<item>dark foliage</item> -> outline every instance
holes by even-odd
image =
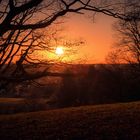
[[[87,72],[83,74],[78,74],[81,76],[71,77],[67,78],[67,77],[63,78],[61,86],[59,92],[57,93],[57,97],[58,107],[75,106],[79,105],[96,104],[111,103],[120,102],[124,102],[140,100],[140,89],[139,85],[140,79],[137,75],[137,78],[133,78],[132,74],[130,72],[131,66],[129,65],[113,65],[115,66],[107,65],[96,65],[91,65],[88,69],[88,72]],[[85,68],[85,72],[86,70],[87,68]],[[77,69],[78,71],[78,66]]]

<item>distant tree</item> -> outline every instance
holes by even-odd
[[[60,85],[60,88],[56,96],[57,96],[57,105],[60,107],[74,106],[77,105],[78,101],[77,98],[78,100],[78,86],[76,80],[76,78],[74,77],[63,77]],[[68,69],[67,69],[63,72],[65,73],[69,73],[73,74],[71,73],[73,72]]]
[[[78,85],[79,89],[78,100],[81,105],[88,104],[90,104],[93,100],[93,98],[92,98],[94,94],[95,91],[93,87],[95,83],[95,80],[97,76],[97,72],[95,66],[96,65],[90,65],[86,68],[83,67],[84,70],[88,69],[86,70],[88,71],[78,78]]]

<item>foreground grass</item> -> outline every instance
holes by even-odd
[[[55,140],[64,140],[62,139],[71,140],[109,140],[140,140],[140,102],[132,102],[134,103],[115,104],[105,105],[89,106],[75,107],[66,109],[62,109],[50,111],[43,111],[31,113],[26,113],[11,115],[0,115],[0,140],[4,140],[7,139],[11,140],[26,139],[26,140],[39,139],[43,140],[45,139],[50,140],[48,139]]]

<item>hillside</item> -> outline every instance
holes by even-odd
[[[25,113],[10,115],[0,115],[0,139],[2,140],[11,139],[9,140],[16,139],[24,139],[28,140],[35,139],[39,139],[43,140],[45,139],[50,140],[48,139],[55,140],[64,140],[62,139],[71,140],[104,140],[102,139],[111,140],[121,139],[128,140],[126,139],[133,140],[140,140],[140,102],[132,102],[134,103],[113,104],[107,105],[85,106],[77,107],[48,111],[43,111],[31,113]]]

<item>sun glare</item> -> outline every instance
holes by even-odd
[[[57,47],[55,51],[56,54],[59,55],[63,55],[64,53],[63,47]]]

